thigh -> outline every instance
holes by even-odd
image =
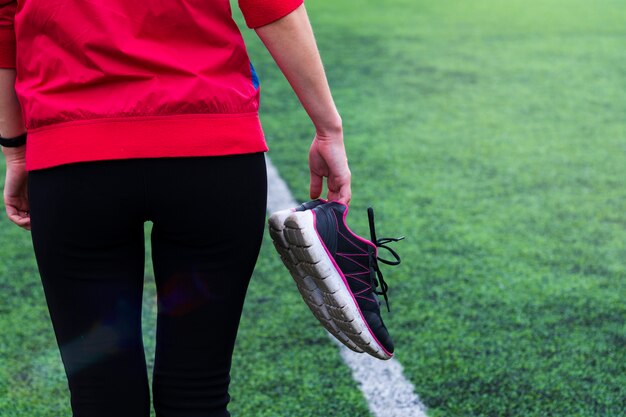
[[[109,161],[105,162],[77,164],[30,172],[29,177],[29,194],[33,245],[53,325],[65,367],[72,396],[74,415],[93,416],[114,412],[118,415],[144,416],[148,409],[148,390],[141,334],[141,306],[143,282],[144,247],[141,182],[131,176],[134,172],[129,161]]]
[[[154,384],[155,407],[158,416],[199,415],[226,415],[227,392],[231,357],[247,286],[259,253],[264,228],[266,204],[266,174],[263,154],[224,157],[190,158],[169,164],[167,170],[159,169],[160,174],[148,176],[154,181],[154,188],[149,187],[150,206],[153,221],[152,240],[153,263],[158,295],[158,321]]]

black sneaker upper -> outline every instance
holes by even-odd
[[[303,211],[310,210],[322,204],[328,203],[326,202],[328,201],[321,199],[317,199],[310,201],[306,202],[299,205],[293,209],[294,211],[299,212]]]
[[[344,219],[348,209],[345,205],[335,202],[330,202],[313,208],[315,215],[316,223],[315,227],[326,248],[345,277],[348,284],[366,321],[377,339],[388,352],[392,353],[394,349],[393,343],[380,314],[380,305],[376,292],[377,285],[376,274],[379,270],[377,263],[377,248],[375,244],[354,234],[345,223]]]

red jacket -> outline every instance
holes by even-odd
[[[200,156],[260,152],[267,150],[258,115],[259,95],[258,80],[250,63],[240,32],[232,19],[229,0],[0,0],[0,68],[17,68],[16,90],[28,132],[26,162],[28,171],[67,163],[108,159],[179,156]],[[285,16],[298,7],[304,0],[239,0],[239,5],[249,27],[259,27]]]

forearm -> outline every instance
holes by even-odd
[[[325,135],[341,132],[342,122],[333,100],[309,20],[304,4],[292,13],[274,22],[256,29],[258,35],[272,56],[292,87],[315,126],[318,134]]]
[[[16,77],[16,73],[14,69],[8,69],[2,68],[0,71],[0,136],[7,138],[15,137],[25,132],[24,124],[22,119],[21,110],[15,91],[14,85]]]
[[[16,73],[14,69],[6,69],[2,68],[0,71],[0,136],[6,138],[12,138],[21,135],[26,131],[21,114],[21,110],[14,88]],[[19,159],[23,158],[25,147],[16,148],[3,148],[3,152],[7,158]]]

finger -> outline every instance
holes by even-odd
[[[18,223],[16,223],[17,225],[23,229],[30,231],[31,229],[31,223],[30,218],[24,218]]]
[[[346,205],[349,205],[351,200],[351,194],[350,185],[344,185],[340,190],[336,191],[329,191],[328,195],[328,199],[331,200],[337,201]]]
[[[30,217],[29,215],[23,216],[15,214],[13,214],[8,216],[10,220],[11,221],[15,224],[20,227],[26,228],[30,231]]]
[[[316,174],[311,171],[310,174],[310,198],[313,199],[319,198],[322,192],[323,184],[323,178],[320,176]]]
[[[328,182],[328,195],[329,199],[340,202],[344,204],[348,205],[351,199],[351,175],[349,172],[345,175],[340,177],[329,177]]]
[[[345,186],[340,190],[340,195],[339,200],[343,203],[347,205],[349,205],[351,200],[351,196],[352,194],[350,185],[349,184]]]

